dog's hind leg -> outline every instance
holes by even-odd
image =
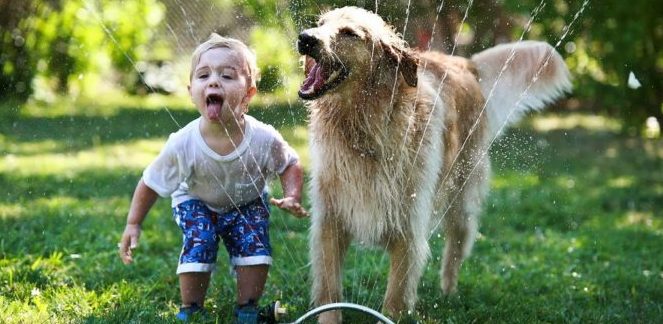
[[[443,261],[441,272],[441,288],[445,294],[451,294],[456,292],[459,271],[463,261],[470,253],[474,243],[477,231],[479,214],[481,210],[481,204],[486,194],[487,176],[489,169],[489,165],[485,162],[477,165],[476,173],[465,183],[465,187],[459,194],[458,198],[453,202],[449,210],[444,217],[444,223],[445,243]]]
[[[390,268],[387,287],[383,307],[385,313],[398,319],[405,311],[413,309],[417,298],[417,287],[429,254],[428,242],[423,237],[391,237],[387,247],[390,258]]]
[[[441,271],[442,289],[445,294],[451,294],[456,292],[458,276],[463,259],[468,256],[472,248],[477,229],[476,215],[469,214],[462,206],[453,206],[446,216],[444,220],[445,243],[444,250],[443,263]]]
[[[350,237],[339,222],[329,217],[325,217],[313,221],[311,229],[310,246],[310,258],[312,266],[312,299],[315,306],[323,305],[342,301],[342,284],[341,271],[344,258],[350,243]],[[328,311],[320,315],[318,319],[319,323],[341,323],[341,311]]]

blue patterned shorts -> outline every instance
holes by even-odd
[[[180,255],[177,273],[192,272],[210,272],[214,270],[217,256],[219,241],[222,240],[229,254],[232,266],[241,266],[263,264],[271,264],[271,249],[268,232],[269,218],[269,209],[266,199],[259,198],[250,203],[225,213],[220,214],[211,210],[202,202],[198,200],[190,200],[182,203],[173,208],[173,212],[175,220],[183,232],[183,247]]]

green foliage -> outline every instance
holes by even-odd
[[[636,135],[647,117],[654,116],[663,123],[663,80],[660,76],[663,66],[663,15],[663,2],[643,0],[606,2],[557,0],[495,1],[359,1],[331,0],[311,1],[261,0],[190,2],[147,0],[109,1],[13,0],[0,2],[0,99],[13,98],[19,102],[27,100],[33,93],[35,84],[66,92],[78,93],[97,88],[97,75],[104,74],[104,81],[111,79],[130,91],[138,81],[136,64],[143,60],[174,60],[173,49],[177,44],[168,43],[164,23],[178,13],[168,11],[188,8],[186,19],[195,19],[194,14],[208,5],[219,10],[239,12],[237,28],[250,28],[251,45],[256,49],[263,78],[260,88],[261,92],[272,92],[293,97],[295,84],[301,79],[295,45],[298,32],[314,25],[319,14],[331,8],[349,5],[361,6],[370,11],[376,11],[400,31],[413,46],[427,47],[423,35],[430,30],[436,48],[462,55],[468,55],[503,40],[532,39],[545,40],[555,45],[564,56],[574,76],[574,99],[589,109],[606,112],[623,120],[624,131]],[[643,85],[639,90],[627,87],[627,78],[631,71]],[[456,33],[462,21],[462,33]],[[532,26],[524,30],[531,18]]]
[[[290,95],[296,92],[295,88],[298,83],[293,80],[298,80],[297,75],[301,73],[298,63],[298,55],[293,44],[297,32],[293,23],[293,19],[285,1],[275,0],[245,0],[236,4],[246,16],[256,22],[250,33],[250,45],[256,51],[258,66],[262,76],[258,86],[259,93],[273,93],[280,97]]]
[[[586,1],[568,1],[556,0],[544,8],[536,21],[536,28],[540,31],[531,36],[543,38],[555,45],[560,40],[559,51],[567,50],[567,60],[575,78],[574,95],[588,104],[595,110],[606,111],[624,120],[625,131],[636,136],[648,116],[654,116],[663,121],[663,80],[660,76],[663,66],[663,17],[659,14],[663,9],[663,3],[644,0],[589,2],[584,12],[580,11]],[[505,4],[511,13],[521,13],[534,7],[539,1],[506,1]],[[642,84],[642,88],[632,89],[627,86],[628,75],[632,71]],[[579,15],[565,38],[561,37],[574,19],[575,15]]]
[[[33,53],[31,44],[25,42],[30,36],[29,31],[32,27],[30,17],[35,13],[36,9],[32,1],[3,1],[0,5],[0,101],[11,99],[19,101],[25,101],[32,93],[31,83],[36,73],[36,66],[37,56]]]
[[[44,76],[53,78],[56,83],[56,89],[61,94],[66,94],[69,89],[70,79],[75,78],[82,74],[96,71],[97,67],[90,53],[99,47],[103,40],[103,33],[95,21],[88,19],[82,0],[63,2],[60,6],[52,7],[46,4],[40,6],[41,14],[34,16],[34,48],[40,60],[39,64],[46,67],[43,71]]]
[[[293,49],[287,35],[280,29],[264,27],[254,29],[251,34],[251,45],[256,52],[258,64],[261,74],[261,79],[258,85],[259,92],[273,92],[278,89],[285,90],[292,90],[292,82],[290,81],[296,73],[301,72],[298,66],[298,55]]]
[[[329,0],[325,1],[289,1],[298,29],[307,28],[313,25],[318,14],[328,8],[350,5],[362,6],[370,11],[376,11],[399,30],[410,30],[404,34],[412,45],[417,45],[415,30],[430,31],[434,20],[436,28],[433,35],[448,53],[453,49],[455,54],[468,55],[493,45],[496,41],[517,40],[524,34],[524,39],[544,40],[554,45],[565,57],[574,77],[574,98],[582,102],[584,107],[597,111],[606,112],[623,120],[624,131],[636,136],[648,116],[654,116],[663,122],[663,47],[663,15],[663,2],[646,0],[624,1],[611,0],[606,2],[557,0],[547,1],[534,0],[482,1],[473,1],[465,21],[466,36],[461,33],[460,44],[455,43],[458,24],[462,21],[469,2],[457,0],[444,1],[442,8],[439,1],[398,2],[350,1]],[[633,90],[627,86],[629,72],[634,73],[644,87]],[[531,28],[524,30],[530,18],[532,22]]]
[[[118,1],[109,1],[104,3],[102,8],[95,9],[95,11],[101,11],[102,15],[100,23],[103,24],[103,28],[112,41],[106,43],[107,49],[111,54],[111,59],[114,64],[121,72],[128,73],[134,70],[137,61],[149,58],[150,45],[152,45],[151,41],[159,31],[158,27],[165,15],[165,10],[162,4],[156,0]]]
[[[85,88],[86,75],[98,73],[107,68],[104,63],[110,60],[110,64],[128,80],[137,61],[149,58],[152,41],[158,31],[158,27],[165,14],[161,4],[155,0],[107,1],[86,1],[82,0],[62,1],[37,1],[8,1],[5,13],[12,18],[4,21],[0,36],[2,51],[0,58],[1,75],[0,80],[1,98],[14,98],[24,102],[33,92],[33,80],[38,76],[42,76],[53,82],[54,88],[63,95],[70,90],[72,81],[79,81],[78,88]],[[132,82],[121,82],[132,86]]]

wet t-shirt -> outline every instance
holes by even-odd
[[[146,185],[163,197],[171,196],[173,208],[186,200],[197,199],[202,201],[210,208],[218,212],[224,212],[257,199],[265,189],[266,184],[271,177],[282,174],[287,167],[297,162],[298,158],[297,154],[274,128],[261,122],[245,114],[245,126],[243,141],[229,155],[221,155],[213,151],[205,142],[200,131],[200,117],[175,133],[171,134],[159,155],[143,172],[143,180]]]

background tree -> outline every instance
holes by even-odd
[[[14,98],[23,101],[31,96],[35,78],[45,78],[49,86],[61,93],[71,92],[72,82],[79,87],[90,84],[84,77],[97,73],[114,72],[104,82],[112,81],[128,91],[134,86],[139,62],[146,60],[176,61],[188,57],[192,48],[214,31],[247,41],[258,53],[263,78],[260,91],[294,95],[292,89],[302,76],[297,64],[296,39],[299,31],[314,25],[320,13],[335,7],[353,5],[376,11],[405,36],[412,47],[437,50],[466,56],[501,42],[523,39],[540,39],[555,45],[565,58],[574,76],[574,93],[567,107],[587,109],[620,117],[624,122],[625,130],[634,135],[650,115],[663,122],[663,48],[663,2],[646,0],[619,1],[561,0],[422,0],[418,1],[282,0],[203,0],[192,2],[172,0],[128,0],[120,2],[108,0],[27,0],[0,1],[0,99]],[[626,85],[630,71],[641,81],[643,87],[633,90]]]
[[[466,56],[499,43],[520,38],[544,40],[554,45],[565,57],[574,77],[574,90],[571,108],[578,107],[619,117],[623,121],[624,131],[635,134],[649,116],[654,116],[663,123],[663,14],[663,2],[643,0],[624,1],[612,0],[601,1],[561,0],[510,0],[498,1],[480,0],[470,1],[456,0],[436,1],[432,0],[412,1],[374,1],[322,0],[318,1],[290,1],[289,6],[294,11],[295,22],[300,29],[312,26],[321,10],[346,5],[356,5],[372,11],[376,10],[400,32],[405,31],[404,36],[412,46],[425,49],[429,48]],[[642,88],[632,89],[626,86],[629,72],[633,72],[642,84]],[[531,19],[532,23],[528,30],[523,30]]]
[[[16,99],[20,101],[26,100],[32,93],[31,82],[36,72],[36,55],[30,50],[33,44],[29,43],[29,31],[32,27],[29,19],[35,14],[36,10],[33,1],[1,1],[0,6],[0,101],[6,101],[10,99]]]
[[[84,78],[85,74],[98,72],[102,63],[109,57],[111,65],[120,75],[120,84],[128,86],[133,84],[127,81],[130,75],[134,73],[136,62],[150,56],[154,47],[152,42],[163,16],[163,6],[155,0],[99,1],[69,0],[35,1],[10,0],[0,2],[0,30],[2,50],[0,56],[0,99],[10,98],[20,101],[26,101],[33,92],[33,80],[38,76],[45,77],[58,93],[65,94],[70,90],[70,81]]]

